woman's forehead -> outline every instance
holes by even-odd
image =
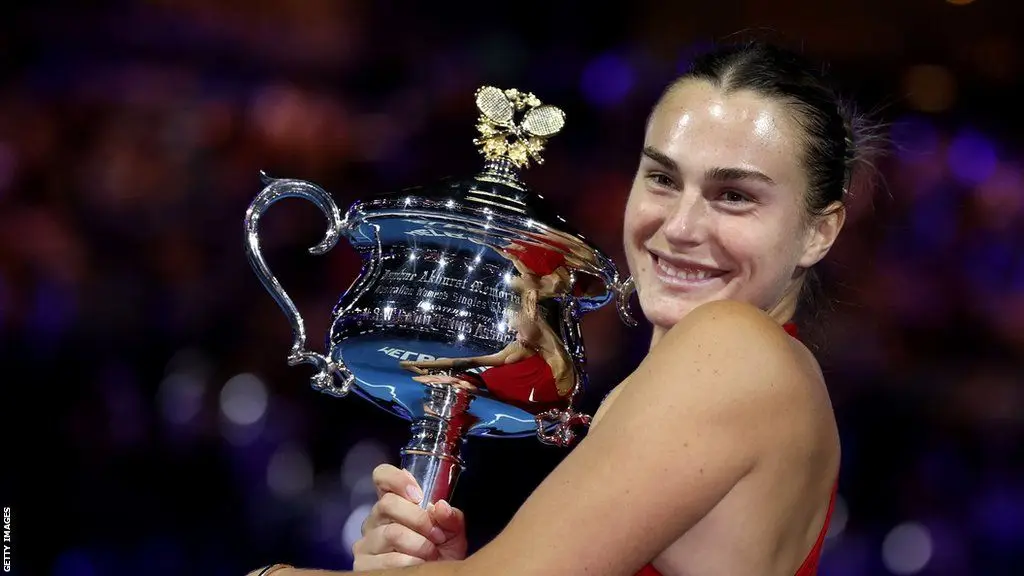
[[[686,82],[668,92],[653,112],[647,130],[645,144],[680,162],[685,158],[689,163],[702,159],[717,166],[726,166],[739,163],[760,165],[761,169],[784,172],[800,169],[800,133],[789,109],[780,102],[745,90],[726,93],[706,82]]]

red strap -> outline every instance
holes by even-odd
[[[795,323],[791,322],[786,322],[783,326],[787,333],[793,337],[799,340],[799,332],[797,327]]]
[[[662,576],[660,572],[655,569],[651,564],[647,564],[638,571],[635,576]]]
[[[834,507],[838,486],[838,479],[833,487],[827,512],[825,521],[818,536],[816,543],[803,563],[798,570],[795,576],[815,576],[817,573],[825,539],[827,535]]]

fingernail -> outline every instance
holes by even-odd
[[[443,544],[446,538],[442,530],[435,526],[431,528],[429,534],[429,538],[432,542],[436,544]]]
[[[441,514],[446,516],[451,514],[452,510],[450,506],[446,501],[442,499],[437,502],[437,506]]]
[[[423,494],[419,487],[415,485],[408,485],[406,489],[407,494],[410,499],[416,503],[418,503],[423,499]]]

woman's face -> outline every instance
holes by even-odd
[[[823,257],[834,238],[822,238],[805,218],[803,196],[809,185],[802,162],[802,135],[785,105],[745,90],[727,94],[704,81],[687,81],[670,90],[652,113],[646,132],[643,152],[628,201],[624,221],[625,252],[644,314],[657,329],[667,330],[702,302],[725,299],[744,301],[769,311],[790,295],[795,299],[799,268],[811,266]]]

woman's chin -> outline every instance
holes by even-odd
[[[689,312],[695,308],[698,303],[688,303],[684,304],[676,302],[671,305],[659,304],[648,306],[643,306],[645,318],[655,327],[667,330],[682,321]]]

